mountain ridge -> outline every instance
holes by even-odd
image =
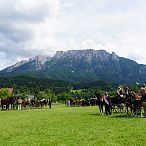
[[[0,71],[0,76],[8,76],[25,74],[38,77],[43,77],[51,79],[56,79],[74,82],[79,81],[79,82],[86,81],[88,82],[93,81],[100,80],[116,82],[124,82],[128,83],[135,82],[146,82],[146,65],[140,64],[132,60],[123,57],[119,57],[116,53],[112,52],[111,55],[108,51],[102,50],[87,49],[85,50],[75,50],[61,51],[57,51],[53,57],[39,55],[26,61],[22,61],[16,64],[5,69]]]

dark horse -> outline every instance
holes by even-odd
[[[10,106],[14,111],[16,100],[16,98],[14,97],[9,97],[9,102]]]
[[[124,111],[125,103],[125,99],[121,97],[122,98],[118,98],[117,96],[112,96],[110,97],[111,105],[110,104],[112,112],[118,112],[118,111],[122,112],[123,109]]]
[[[95,96],[97,100],[96,103],[99,107],[100,114],[103,114],[103,100],[101,95],[98,91],[97,93],[96,91]]]
[[[1,99],[1,104],[2,110],[7,109],[5,110],[9,110],[9,108],[10,108],[14,109],[15,107],[15,101],[16,101],[15,97],[6,97],[8,98]]]
[[[10,103],[9,98],[3,98],[5,99],[1,99],[1,104],[2,110],[7,109],[5,110],[9,110],[9,107]],[[5,109],[5,107],[6,107],[6,108]]]

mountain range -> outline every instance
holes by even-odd
[[[12,76],[25,75],[37,77],[41,78],[45,78],[59,80],[74,82],[91,82],[100,80],[113,82],[120,83],[131,83],[138,82],[142,83],[146,82],[146,65],[140,64],[132,60],[126,58],[120,57],[113,52],[111,54],[104,50],[99,50],[87,49],[85,50],[75,50],[61,51],[57,51],[55,55],[53,57],[47,56],[43,56],[39,55],[35,57],[28,60],[24,60],[4,69],[0,71],[0,76]]]

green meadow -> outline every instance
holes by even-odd
[[[0,146],[146,146],[146,118],[130,117],[123,114],[118,114],[116,113],[110,116],[100,115],[97,109],[97,106],[89,107],[67,107],[64,105],[53,105],[51,109],[44,108],[46,109],[25,110],[19,111],[15,110],[5,111],[0,111]]]

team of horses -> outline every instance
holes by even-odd
[[[123,94],[125,95],[123,97],[115,96],[110,96],[110,103],[109,101],[111,112],[113,113],[117,112],[130,114],[135,115],[141,114],[142,108],[142,100],[141,96],[136,93],[132,91],[127,94]],[[104,107],[103,96],[99,96],[95,94],[95,97],[90,99],[80,99],[76,98],[74,99],[70,99],[70,106],[93,106],[97,105],[99,107],[99,111],[101,114],[104,113]]]
[[[40,99],[34,99],[22,98],[22,104],[21,104],[23,109],[32,108],[42,108],[47,106],[48,104],[48,99],[44,99],[38,100]],[[18,103],[18,97],[6,97],[8,98],[0,99],[0,106],[2,110],[17,109]]]
[[[82,99],[76,98],[72,98],[68,101],[70,102],[70,106],[93,106],[97,105],[97,98],[84,99],[83,97]],[[68,103],[67,102],[67,104],[68,104]]]
[[[142,111],[142,100],[141,96],[134,92],[129,92],[129,93],[124,95],[123,97],[115,96],[111,96],[110,99],[110,103],[109,101],[111,111],[112,113],[117,112],[124,113],[122,112],[133,115],[143,114],[141,113]],[[99,107],[100,114],[101,113],[103,113],[104,109],[103,111],[104,104],[102,100],[102,96],[100,97],[97,96],[97,104]]]
[[[117,96],[111,96],[110,99],[110,108],[112,113],[117,112],[124,112],[128,114],[131,114],[136,115],[140,113],[141,113],[142,107],[142,100],[141,96],[134,92],[129,92],[129,93],[124,95],[124,96],[120,98]],[[102,98],[102,96],[95,96],[94,98],[88,99],[80,99],[76,98],[74,99],[70,99],[70,106],[93,106],[98,105],[100,113],[103,113],[104,111],[104,104]],[[26,98],[22,99],[22,107],[23,109],[32,108],[42,108],[47,106],[48,104],[48,99],[40,99],[42,100],[31,98],[33,99],[29,99]],[[18,97],[8,97],[10,98],[1,99],[0,101],[0,105],[2,110],[17,109],[18,101]]]

